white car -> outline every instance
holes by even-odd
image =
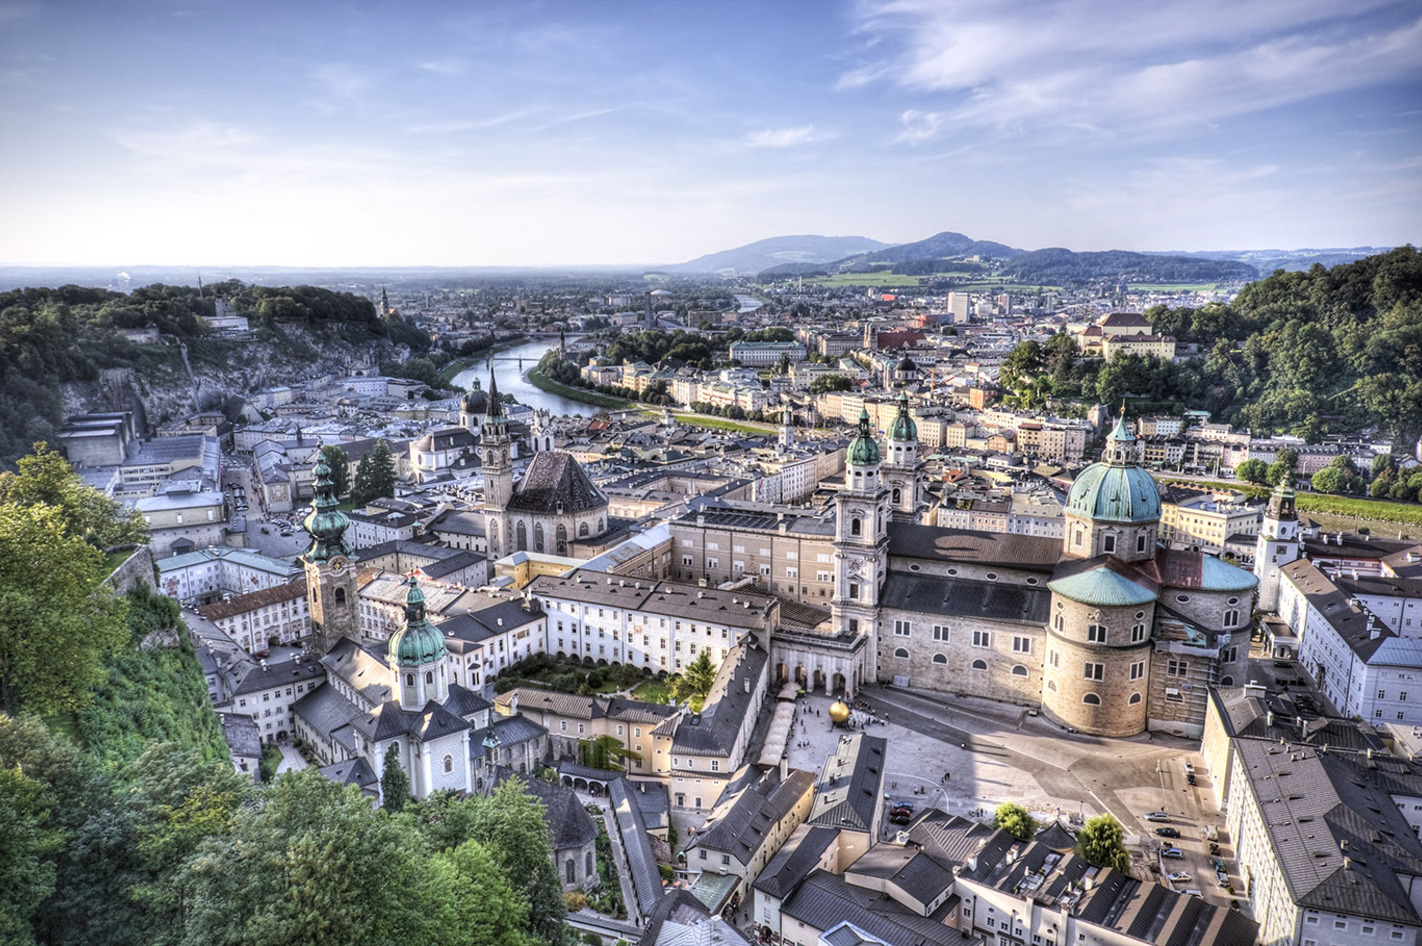
[[[1187,883],[1191,881],[1192,877],[1188,872],[1180,871],[1175,871],[1168,874],[1168,879],[1173,882],[1182,883]]]

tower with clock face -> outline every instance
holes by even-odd
[[[339,508],[330,469],[320,452],[313,470],[315,497],[303,523],[313,539],[311,546],[301,557],[306,575],[308,607],[313,635],[308,650],[323,656],[343,637],[359,643],[359,634],[356,568],[351,547],[343,537],[350,520]]]
[[[871,430],[867,412],[861,412],[858,430],[848,449],[844,486],[836,497],[835,567],[836,589],[831,608],[833,631],[863,637],[868,645],[864,652],[873,655],[876,649],[876,621],[880,592],[887,575],[889,492],[880,477],[882,455]]]

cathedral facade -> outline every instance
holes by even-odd
[[[853,690],[869,680],[1000,700],[1034,707],[1064,727],[1102,736],[1128,736],[1151,730],[1198,736],[1203,731],[1207,687],[1243,683],[1256,588],[1256,576],[1198,550],[1166,549],[1158,541],[1161,510],[1160,489],[1138,462],[1139,444],[1122,417],[1108,437],[1103,459],[1083,470],[1068,494],[1063,539],[934,528],[913,522],[923,473],[910,446],[912,421],[892,424],[884,457],[864,414],[847,456],[845,483],[836,501],[835,589],[828,629],[789,632],[774,645],[778,675]]]

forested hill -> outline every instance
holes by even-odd
[[[1145,313],[1157,332],[1199,344],[1206,357],[1198,363],[1197,389],[1173,392],[1199,406],[1222,411],[1259,433],[1280,429],[1312,438],[1328,427],[1358,429],[1378,424],[1405,450],[1422,434],[1422,254],[1409,245],[1379,255],[1327,269],[1318,264],[1306,272],[1279,272],[1246,286],[1231,304],[1196,309],[1155,307]]]
[[[1118,279],[1130,282],[1153,283],[1214,283],[1238,281],[1257,277],[1258,271],[1252,266],[1237,261],[1202,259],[1180,256],[1166,256],[1122,251],[1076,252],[1061,248],[1049,248],[1025,253],[1009,260],[1002,273],[1023,283],[1042,285],[1067,285],[1104,279]]]
[[[153,285],[127,294],[76,286],[47,289],[25,289],[0,293],[0,464],[9,466],[38,440],[51,440],[62,421],[65,385],[96,381],[102,369],[129,368],[149,386],[189,385],[179,341],[188,348],[195,368],[223,369],[240,352],[260,359],[263,345],[275,351],[301,351],[306,346],[292,339],[293,334],[363,346],[378,340],[410,342],[429,338],[398,317],[380,319],[369,298],[312,287],[257,287],[231,281],[204,288]],[[253,331],[246,340],[234,341],[216,336],[209,326],[218,296],[228,301],[237,314],[248,316]],[[156,326],[167,338],[158,345],[131,345],[122,330]]]

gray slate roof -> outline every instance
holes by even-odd
[[[794,809],[813,790],[814,776],[809,772],[792,768],[782,781],[778,767],[761,772],[757,767],[748,765],[738,770],[721,794],[707,822],[688,850],[702,849],[728,854],[743,865],[749,864],[776,824]],[[688,863],[697,866],[697,862],[689,856]]]
[[[810,823],[828,828],[853,830],[862,832],[871,831],[879,804],[884,776],[887,740],[881,737],[855,733],[840,736],[834,753],[827,758],[820,774],[811,811],[807,819]]]
[[[891,555],[898,558],[913,558],[993,564],[1025,570],[1051,572],[1061,557],[1061,540],[1043,537],[981,532],[897,522],[891,522],[888,529]]]
[[[840,877],[823,870],[815,870],[782,905],[782,916],[789,916],[819,930],[829,930],[846,921],[891,946],[966,946],[980,941],[943,923],[941,918],[921,916],[883,894],[852,885]]]
[[[544,451],[535,454],[509,502],[510,510],[554,514],[560,510],[565,513],[593,511],[607,506],[608,500],[571,454],[561,451]]]
[[[922,613],[1042,625],[1048,621],[1051,595],[1047,587],[1032,587],[1010,582],[991,582],[903,572],[890,570],[881,597],[889,606]]]
[[[776,898],[782,899],[787,896],[816,868],[828,849],[837,844],[839,832],[835,829],[811,825],[807,822],[797,827],[786,842],[768,863],[754,883],[754,888]]]
[[[700,714],[684,714],[677,719],[673,739],[673,752],[684,754],[728,757],[732,750],[737,733],[759,691],[759,682],[769,660],[768,654],[757,645],[753,637],[747,637],[729,651],[717,674]]]
[[[630,875],[639,906],[644,914],[652,912],[663,895],[662,882],[639,801],[641,793],[624,778],[616,778],[609,785],[609,797],[622,839],[630,870]]]

